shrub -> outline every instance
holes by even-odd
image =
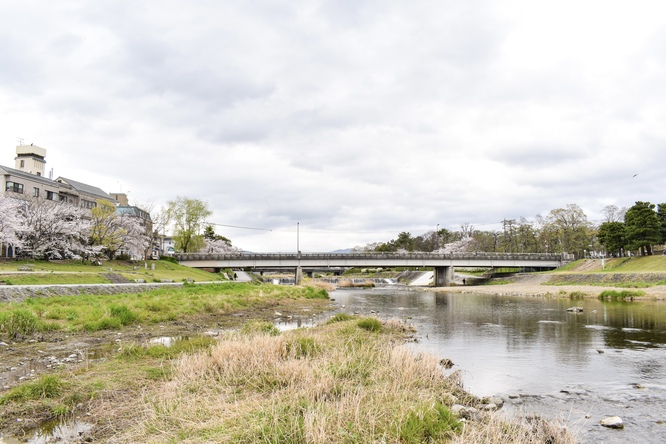
[[[109,309],[111,316],[115,318],[119,319],[121,325],[129,325],[133,323],[137,320],[138,316],[134,313],[125,305],[111,305]]]
[[[438,442],[446,437],[447,434],[460,430],[462,423],[453,415],[449,409],[440,403],[438,403],[431,408],[425,406],[415,411],[411,411],[404,419],[399,427],[399,434],[401,442],[418,444],[425,442]]]
[[[269,322],[259,321],[250,321],[243,325],[240,331],[243,335],[266,334],[272,336],[276,336],[280,334],[279,330],[275,326],[275,325]]]
[[[175,264],[179,264],[179,263],[174,257],[168,256],[161,256],[160,259],[160,261],[169,262]]]
[[[361,328],[371,332],[378,332],[382,330],[382,324],[378,319],[374,318],[366,318],[358,320],[357,325]]]
[[[342,322],[347,321],[353,319],[353,316],[349,315],[345,313],[338,313],[334,315],[326,322],[326,324],[330,324],[338,322]]]
[[[57,397],[62,393],[63,383],[59,377],[54,375],[45,375],[36,381],[17,386],[12,389],[5,395],[0,398],[0,406],[10,401],[22,402],[26,401]]]
[[[606,290],[601,292],[598,299],[605,300],[609,300],[613,301],[622,300],[633,300],[634,297],[639,297],[645,294],[643,291],[637,290],[624,290],[620,291],[612,290]]]
[[[33,313],[27,310],[18,309],[0,315],[0,331],[3,331],[11,337],[14,337],[19,334],[24,335],[29,335],[33,333],[37,330],[37,318]]]
[[[586,295],[584,292],[578,291],[574,291],[569,294],[569,298],[573,300],[579,300],[584,299]]]
[[[329,299],[329,295],[327,291],[324,288],[307,287],[305,291],[304,297],[308,299]]]
[[[121,327],[121,323],[120,319],[115,317],[113,318],[108,317],[104,317],[96,321],[92,321],[84,323],[84,330],[91,332],[96,331],[104,330],[117,329]]]

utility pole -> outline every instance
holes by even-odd
[[[300,262],[301,255],[300,248],[300,233],[299,229],[301,223],[297,222],[297,256],[298,260],[297,261],[297,265],[295,273],[295,285],[300,285],[303,278],[302,270]]]

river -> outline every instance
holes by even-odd
[[[339,290],[332,294],[341,312],[369,314],[385,319],[396,318],[408,320],[418,331],[414,349],[450,359],[456,364],[450,371],[462,370],[465,389],[478,396],[500,395],[506,402],[504,410],[516,414],[535,413],[545,418],[564,420],[583,443],[666,442],[666,303],[652,301],[630,302],[603,302],[591,299],[581,300],[501,296],[406,290],[398,287],[368,290]],[[606,429],[598,421],[609,416],[621,416],[625,426],[623,430]],[[566,310],[575,306],[584,308],[579,314]]]

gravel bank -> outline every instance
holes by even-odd
[[[574,285],[552,285],[548,283],[557,275],[549,274],[527,274],[517,276],[512,278],[512,282],[506,284],[470,286],[457,286],[445,288],[447,292],[473,293],[495,294],[500,295],[541,296],[566,296],[573,292],[579,292],[591,297],[597,297],[603,290],[614,290],[618,291],[627,290],[640,290],[646,294],[642,298],[666,300],[666,286],[660,285],[638,289],[608,285],[586,285],[582,283]],[[599,275],[593,275],[594,279],[598,279]],[[648,282],[651,280],[646,278],[642,282]],[[590,276],[588,275],[577,275],[580,276]],[[586,279],[579,279],[584,282]]]

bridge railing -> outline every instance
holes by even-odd
[[[449,253],[445,254],[437,253],[299,253],[230,253],[222,254],[200,253],[175,254],[174,258],[179,261],[212,260],[291,260],[300,259],[305,261],[312,260],[333,260],[337,259],[350,260],[384,260],[388,259],[403,260],[457,260],[523,260],[568,262],[573,260],[573,256],[565,253],[501,253],[469,252],[467,253]]]

